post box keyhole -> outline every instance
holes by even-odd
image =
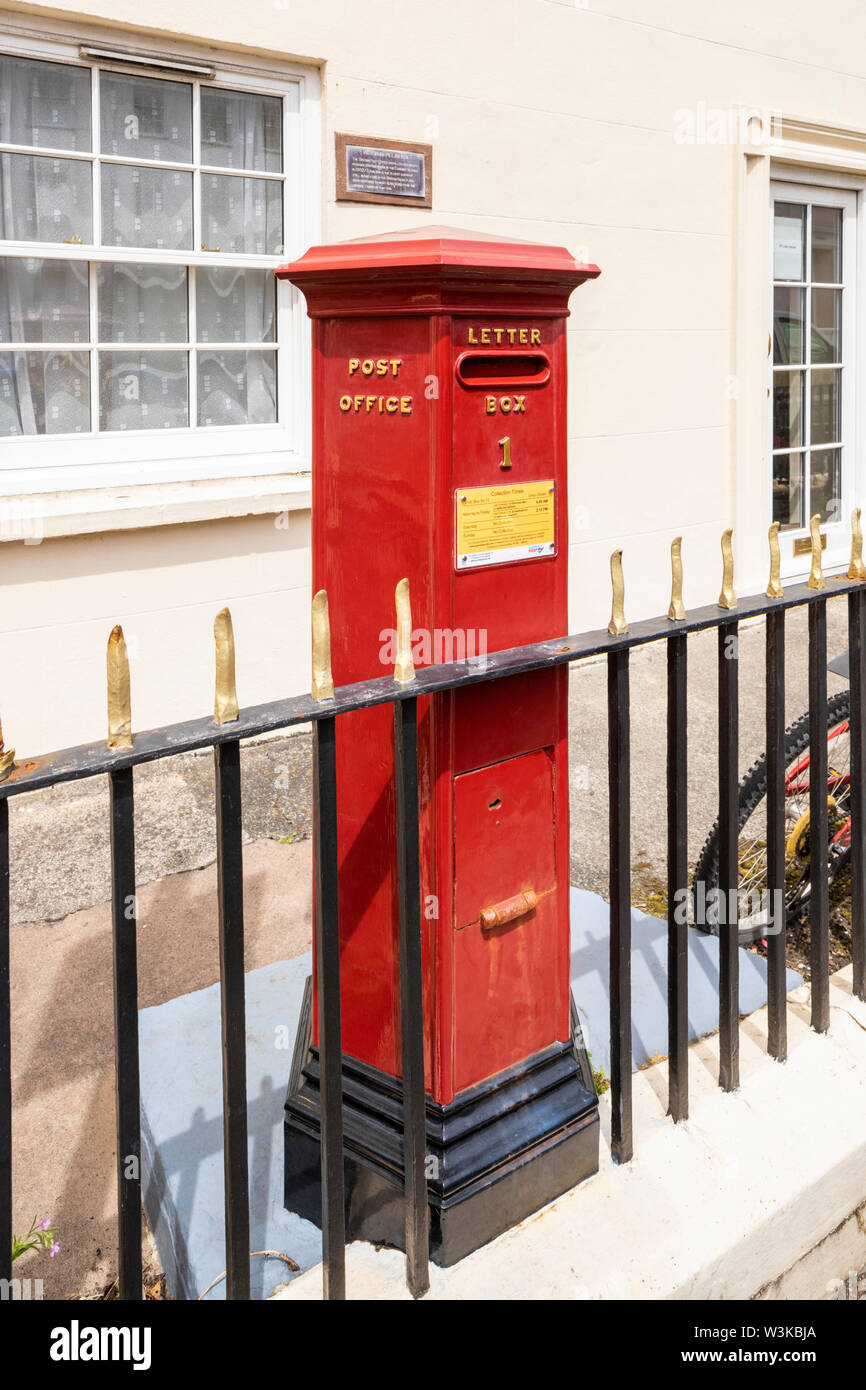
[[[497,797],[489,803],[489,810],[498,810],[501,806],[501,799]]]

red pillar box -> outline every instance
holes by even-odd
[[[571,290],[599,273],[562,249],[437,227],[314,248],[276,273],[302,289],[313,324],[313,588],[328,591],[334,680],[339,685],[392,673],[395,585],[408,576],[417,664],[476,656],[567,633],[567,424],[566,321]],[[431,1250],[438,1263],[450,1264],[598,1169],[597,1099],[572,1038],[569,978],[569,870],[566,667],[481,684],[425,699],[419,706],[425,1034]],[[400,1157],[400,1017],[392,709],[387,705],[337,720],[345,1132],[350,1234],[401,1244],[403,1222]],[[286,1206],[319,1219],[315,1010],[307,1007],[299,1035],[286,1107]]]

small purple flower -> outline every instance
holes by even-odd
[[[43,1230],[48,1230],[50,1226],[51,1222],[50,1218],[45,1217],[40,1223],[39,1229]]]
[[[56,1239],[50,1248],[49,1253],[50,1258],[53,1259],[60,1249],[60,1244]]]

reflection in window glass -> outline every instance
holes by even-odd
[[[814,205],[811,213],[812,237],[812,258],[811,281],[822,283],[841,283],[842,209]]]
[[[101,428],[114,431],[177,428],[188,425],[188,354],[184,352],[129,352],[102,351],[99,355]]]
[[[189,163],[192,157],[192,93],[189,84],[127,75],[106,71],[100,76],[101,152],[127,158]]]
[[[812,289],[811,361],[817,363],[832,363],[841,361],[842,352],[841,329],[842,291],[831,289]]]
[[[810,375],[811,388],[810,419],[810,443],[817,444],[840,442],[840,421],[839,417],[841,372],[837,369],[814,369]]]
[[[0,343],[85,342],[90,340],[88,266],[86,262],[43,259],[30,257],[2,257],[0,261]]]
[[[41,352],[0,353],[0,436],[72,434],[90,431],[89,354],[45,351]]]
[[[773,521],[780,522],[780,529],[800,529],[804,524],[804,473],[805,455],[801,453],[786,453],[773,455]]]
[[[776,286],[774,293],[774,315],[773,358],[775,364],[803,363],[805,325],[804,320],[805,293],[804,289],[785,286]]]
[[[802,395],[803,373],[799,371],[775,372],[773,380],[773,447],[786,449],[802,445]]]
[[[774,266],[773,275],[775,280],[790,281],[803,281],[805,277],[805,234],[806,208],[800,205],[776,202],[774,216]]]
[[[280,254],[283,248],[281,184],[275,181],[216,175],[203,174],[201,178],[203,234],[207,248],[227,253]]]
[[[85,161],[4,153],[0,155],[0,239],[40,242],[90,243],[92,239],[92,178],[90,162]]]
[[[2,54],[0,58],[0,141],[12,144],[86,152],[91,149],[91,76],[89,68],[42,61]]]
[[[273,342],[275,331],[276,280],[272,272],[237,268],[202,268],[196,271],[197,307],[197,335],[200,342]]]
[[[192,173],[122,165],[104,165],[102,169],[102,197],[103,243],[109,245],[175,250],[192,248]]]
[[[201,92],[201,163],[206,165],[260,172],[280,172],[282,168],[282,99],[276,97],[204,87]]]
[[[810,489],[809,516],[819,513],[822,523],[828,521],[833,522],[841,519],[841,449],[813,449],[810,456]]]
[[[185,266],[168,266],[149,264],[102,264],[98,269],[99,340],[103,342],[131,343],[186,342],[188,337],[187,270]]]
[[[275,355],[271,352],[216,352],[198,351],[198,399],[199,425],[262,424],[273,423],[276,418]]]

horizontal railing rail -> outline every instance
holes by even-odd
[[[122,633],[116,628],[109,642],[109,745],[92,744],[15,762],[0,744],[0,904],[0,1277],[10,1278],[12,1187],[9,802],[17,796],[71,780],[107,774],[110,793],[120,1297],[141,1298],[141,1193],[133,769],[144,762],[214,748],[222,1033],[227,1296],[247,1299],[250,1291],[240,741],[310,723],[313,730],[315,909],[320,1067],[324,1292],[327,1298],[346,1297],[338,886],[336,719],[356,710],[393,705],[402,1048],[407,1281],[416,1297],[429,1287],[418,807],[418,700],[439,693],[605,655],[608,667],[611,1090],[613,1154],[622,1163],[632,1156],[630,765],[630,651],[651,642],[667,643],[668,1041],[669,1111],[675,1123],[688,1116],[688,924],[674,908],[689,890],[687,852],[687,648],[690,635],[715,629],[718,635],[719,889],[732,900],[738,884],[738,629],[743,620],[766,619],[767,848],[769,892],[785,888],[784,779],[785,614],[796,607],[808,609],[813,887],[810,903],[813,1027],[824,1032],[829,1025],[829,920],[827,870],[827,601],[847,596],[851,678],[851,773],[852,953],[855,993],[866,999],[866,804],[864,800],[866,653],[866,588],[857,513],[849,577],[825,581],[813,526],[813,567],[809,582],[782,589],[778,581],[778,539],[771,527],[771,578],[767,594],[735,599],[729,532],[723,539],[723,582],[719,602],[687,613],[682,606],[678,541],[672,550],[674,584],[669,616],[626,624],[620,551],[612,557],[613,611],[609,629],[559,638],[450,663],[413,668],[407,581],[397,585],[399,652],[394,674],[334,689],[330,668],[327,602],[323,593],[314,599],[313,693],[239,710],[234,689],[234,643],[226,610],[217,618],[217,696],[214,715],[132,735],[129,713],[129,678]],[[739,925],[735,918],[719,928],[719,1085],[731,1091],[739,1084]],[[767,940],[769,1055],[786,1057],[785,920]]]
[[[675,625],[667,616],[634,622],[623,635],[613,635],[606,629],[565,636],[452,662],[416,668],[414,682],[409,686],[397,682],[389,675],[335,688],[333,699],[324,704],[305,694],[241,709],[235,723],[216,728],[211,717],[198,718],[135,734],[134,747],[112,751],[102,743],[85,744],[21,761],[6,782],[0,782],[0,800],[62,782],[94,776],[184,753],[200,751],[227,742],[252,738],[342,714],[562,665],[667,639],[673,634],[686,636],[733,621],[714,604],[694,610]],[[825,599],[862,591],[862,582],[831,578],[832,592],[816,592],[804,584],[790,585],[779,599],[769,600],[763,595],[737,599],[736,621],[741,622],[805,605],[825,603]]]

